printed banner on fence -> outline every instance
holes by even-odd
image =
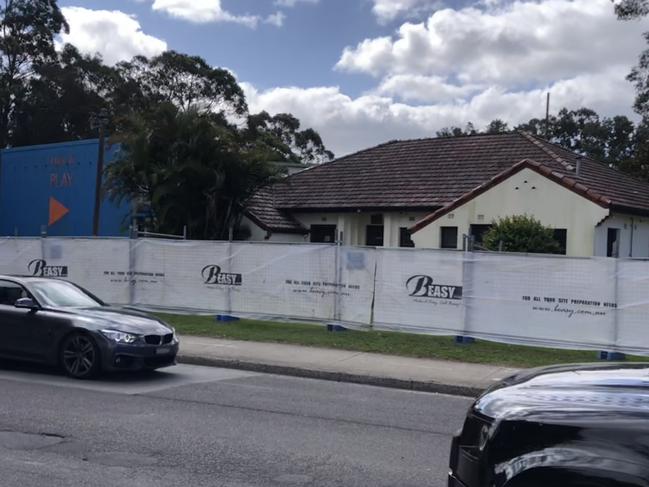
[[[598,348],[605,347],[610,342],[617,312],[615,259],[575,259],[556,257],[503,255],[493,254],[466,254],[465,268],[466,322],[465,334],[505,342],[552,344],[556,346],[581,348],[585,347]]]
[[[583,259],[548,256],[532,256],[407,249],[339,247],[335,245],[70,238],[0,238],[0,273],[68,279],[84,287],[109,303],[183,310],[334,322],[355,326],[428,334],[472,336],[493,341],[555,347],[610,350],[649,355],[649,261],[598,258]]]
[[[460,334],[463,329],[464,302],[463,275],[463,253],[453,252],[419,250],[380,249],[377,253],[377,268],[374,319],[375,326],[382,328],[424,333],[443,334]]]
[[[367,251],[350,252],[333,246],[212,242],[174,242],[147,240],[137,242],[135,250],[135,270],[138,275],[156,270],[155,278],[138,282],[135,287],[134,303],[143,305],[216,311],[235,314],[249,314],[313,320],[334,320],[337,316],[341,321],[370,325],[374,262]],[[344,260],[338,271],[337,259]]]

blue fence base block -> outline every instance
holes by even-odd
[[[626,356],[624,353],[616,352],[601,351],[597,354],[600,360],[609,361],[624,361],[626,360]]]
[[[475,338],[471,337],[463,336],[455,336],[455,343],[461,345],[467,345],[475,343]]]
[[[347,327],[346,329],[344,326],[337,324],[328,324],[326,325],[328,333],[329,332],[342,332],[347,331]]]
[[[216,315],[215,319],[219,322],[231,322],[238,321],[241,319],[239,318],[234,316],[228,315]]]

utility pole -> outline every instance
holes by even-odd
[[[547,93],[546,112],[546,119],[545,134],[545,138],[549,140],[549,135],[550,115],[550,92]]]
[[[101,209],[103,172],[104,166],[105,144],[105,132],[109,122],[109,116],[106,109],[102,109],[98,114],[92,114],[90,121],[90,125],[93,130],[98,130],[99,138],[99,144],[97,166],[95,190],[95,197],[93,217],[93,236],[99,236],[100,213]]]

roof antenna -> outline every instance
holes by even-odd
[[[546,112],[545,133],[545,138],[549,140],[549,135],[550,115],[550,96],[551,98],[550,92],[547,93]]]
[[[575,172],[577,176],[580,176],[581,175],[581,171],[583,158],[580,154],[576,158],[576,165]]]

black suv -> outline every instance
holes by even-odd
[[[462,430],[453,440],[450,463],[449,487],[649,487],[649,364],[605,364],[576,366],[559,366],[522,372],[493,387],[476,400],[469,411]]]

